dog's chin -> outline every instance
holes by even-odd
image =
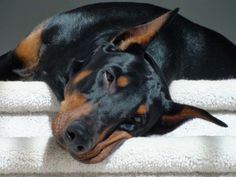
[[[98,163],[102,161],[107,157],[115,150],[126,140],[132,137],[129,133],[122,131],[115,131],[106,139],[98,143],[90,150],[86,152],[82,153],[78,153],[70,152],[73,158],[83,163],[90,164]]]

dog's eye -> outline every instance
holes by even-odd
[[[126,131],[130,132],[134,130],[136,126],[139,126],[145,123],[146,122],[145,120],[145,116],[141,115],[134,115],[134,116],[129,118],[119,126],[120,129]]]
[[[112,83],[113,82],[115,78],[113,74],[109,71],[105,71],[104,74],[104,76],[105,80],[109,82],[110,83]]]
[[[135,123],[141,124],[143,121],[143,117],[138,115],[136,116],[135,116],[132,118]]]
[[[106,45],[105,50],[108,52],[113,52],[117,51],[117,47],[116,49],[115,45],[112,44],[107,46]]]
[[[147,120],[147,115],[146,114],[142,115],[138,114],[134,114],[136,115],[133,115],[131,119],[133,123],[140,126],[141,125],[142,125],[146,124]]]
[[[121,124],[119,128],[122,130],[126,131],[130,131],[129,132],[134,130],[135,126],[134,124],[128,123],[124,123],[122,124]]]

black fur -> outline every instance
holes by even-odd
[[[64,89],[68,82],[78,73],[83,70],[88,69],[94,72],[87,78],[75,85],[71,85],[67,89],[73,93],[77,91],[86,94],[88,100],[92,103],[98,103],[98,108],[83,119],[83,126],[87,126],[88,132],[86,136],[90,135],[84,147],[91,148],[98,134],[106,127],[112,127],[112,130],[119,129],[126,130],[134,136],[141,136],[158,133],[165,133],[177,127],[177,125],[163,129],[160,117],[164,114],[176,113],[176,107],[181,110],[177,105],[172,103],[167,86],[174,80],[179,79],[221,79],[236,78],[236,48],[234,44],[221,35],[213,31],[189,21],[182,16],[178,15],[162,30],[158,34],[145,49],[139,46],[131,46],[128,50],[124,52],[117,50],[115,45],[109,42],[119,33],[134,26],[146,23],[154,19],[167,12],[169,10],[163,8],[147,4],[131,3],[102,3],[100,4],[90,5],[59,14],[50,18],[47,22],[41,37],[42,43],[40,50],[40,59],[37,68],[32,74],[30,79],[34,80],[45,81],[52,89],[60,101],[64,99]],[[18,79],[16,70],[22,68],[22,64],[14,58],[12,51],[0,57],[0,80]],[[122,75],[128,76],[130,80],[130,85],[126,88],[119,88],[115,86],[108,87],[104,86],[103,76],[107,68],[114,75],[115,79]],[[141,103],[148,105],[149,111],[146,115],[142,117],[142,121],[134,126],[133,119],[140,120],[135,116],[135,111]],[[223,123],[206,114],[212,119],[212,121],[222,126],[227,126]],[[85,120],[93,123],[92,126],[84,123]]]

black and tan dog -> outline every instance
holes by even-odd
[[[236,78],[236,46],[220,34],[193,23],[181,16],[177,15],[178,9],[171,11],[153,5],[134,3],[103,3],[83,7],[67,12],[61,13],[48,19],[39,25],[24,39],[18,45],[15,49],[0,57],[0,80],[15,80],[24,79],[45,81],[52,89],[61,102],[60,110],[52,124],[53,133],[58,143],[72,154],[72,156],[85,163],[96,163],[107,157],[123,141],[134,136],[146,136],[152,134],[164,134],[176,128],[187,120],[196,117],[210,121],[224,127],[228,126],[204,110],[191,106],[174,103],[169,95],[168,86],[175,79],[217,79]]]

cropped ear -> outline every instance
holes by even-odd
[[[119,34],[114,38],[113,38],[112,42],[119,50],[124,51],[133,45],[137,45],[137,44],[141,46],[145,49],[147,46],[161,29],[167,25],[175,18],[177,14],[179,9],[177,8],[176,10],[170,11],[151,21],[147,23],[137,26],[131,28]]]
[[[163,134],[171,131],[175,129],[181,125],[185,122],[189,120],[194,118],[198,118],[206,120],[223,127],[228,127],[227,124],[216,118],[206,111],[202,109],[187,105],[170,102],[167,109],[166,108],[165,112],[160,119],[158,123],[158,133]]]

